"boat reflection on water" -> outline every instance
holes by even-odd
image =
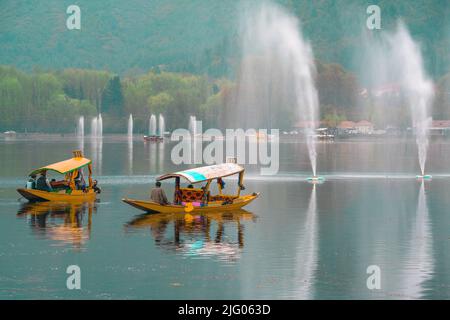
[[[228,212],[218,213],[184,214],[180,213],[166,214],[168,213],[154,214],[146,214],[140,215],[125,225],[125,232],[134,231],[141,228],[150,228],[151,234],[155,241],[155,244],[161,248],[195,258],[201,258],[214,257],[220,260],[233,261],[239,259],[242,250],[244,246],[244,222],[249,221],[255,223],[257,217],[252,213],[245,210],[238,210]]]
[[[91,202],[77,203],[44,202],[30,203],[24,203],[18,211],[17,216],[22,217],[27,219],[32,230],[38,237],[55,241],[55,245],[67,245],[71,246],[75,249],[82,249],[84,245],[90,237],[92,229],[92,215],[96,210],[96,201]]]

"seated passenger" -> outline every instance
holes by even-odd
[[[45,171],[43,171],[38,179],[37,178],[36,185],[36,189],[44,191],[51,191],[53,190],[47,178],[47,172]]]
[[[98,181],[96,180],[93,181],[93,185],[92,187],[95,193],[99,194],[101,193],[101,189],[102,188],[98,187]]]
[[[154,188],[151,191],[151,197],[150,195],[151,200],[162,205],[166,205],[169,204],[166,195],[164,191],[161,187],[161,182],[157,181]]]
[[[77,190],[84,190],[86,189],[86,185],[82,171],[78,171],[77,174],[77,175],[74,180],[75,181],[75,185]]]
[[[29,189],[36,189],[36,174],[31,174],[29,180],[27,181],[26,188]]]

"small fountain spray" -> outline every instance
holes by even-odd
[[[190,116],[189,123],[189,130],[193,138],[196,137],[197,133],[197,123],[196,116]]]
[[[128,151],[129,173],[130,175],[133,174],[133,118],[132,114],[129,115],[127,132],[128,142]]]
[[[81,138],[85,137],[84,136],[84,116],[80,116],[78,121],[77,130],[77,136]]]
[[[103,123],[101,113],[98,116],[98,125],[97,136],[98,138],[102,138],[103,136]]]
[[[149,136],[155,136],[156,134],[156,116],[153,114],[152,114],[149,120]]]
[[[128,139],[132,139],[133,135],[133,118],[131,113],[129,116],[128,122],[128,126],[127,131]]]
[[[79,145],[79,149],[83,151],[84,149],[84,116],[80,116],[78,121],[77,128],[77,132],[76,132],[78,140]]]
[[[97,117],[93,117],[91,121],[91,137],[93,138],[97,138],[98,134],[98,119]]]
[[[96,117],[92,118],[91,123],[91,138],[97,139],[102,137],[103,126],[101,114],[100,114]]]
[[[162,138],[164,138],[165,128],[165,120],[163,116],[164,115],[159,114],[159,136]]]

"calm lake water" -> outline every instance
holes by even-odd
[[[280,170],[277,176],[261,176],[256,166],[250,166],[245,180],[246,192],[260,192],[262,196],[240,212],[187,217],[183,215],[146,215],[120,201],[122,197],[147,198],[156,176],[187,167],[173,165],[169,157],[173,144],[146,144],[137,137],[131,146],[124,137],[105,137],[101,143],[84,139],[84,154],[94,160],[94,169],[103,191],[97,203],[81,205],[49,204],[27,204],[15,190],[25,184],[27,174],[31,169],[70,157],[71,151],[79,146],[77,139],[52,136],[41,139],[0,139],[0,299],[73,298],[102,299],[370,299],[450,299],[450,140],[436,140],[431,143],[427,168],[433,179],[422,184],[414,178],[419,170],[415,144],[410,140],[337,141],[333,143],[319,143],[318,171],[327,178],[323,184],[313,185],[305,181],[310,169],[304,143],[282,140],[280,146]],[[81,269],[81,290],[67,290],[66,285],[66,267],[77,264]],[[372,265],[380,266],[381,274],[381,290],[367,289],[367,268]],[[173,185],[167,182],[162,185],[171,199]],[[235,180],[228,180],[227,188],[234,188]]]

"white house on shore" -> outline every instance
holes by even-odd
[[[374,130],[374,124],[366,120],[361,120],[355,124],[355,128],[359,134],[372,134]]]
[[[374,125],[370,122],[366,120],[363,120],[356,122],[346,120],[339,123],[338,128],[341,132],[349,134],[372,134],[374,131]]]

